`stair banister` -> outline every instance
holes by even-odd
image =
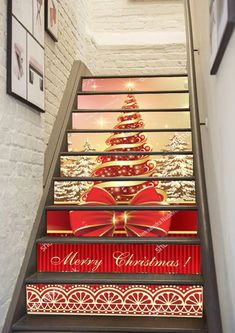
[[[184,0],[186,28],[188,67],[189,85],[190,96],[189,99],[191,114],[192,140],[194,155],[194,168],[196,183],[196,195],[198,207],[199,235],[201,242],[201,247],[202,269],[204,280],[205,307],[206,316],[209,333],[222,333],[222,327],[218,293],[212,242],[208,204],[204,168],[201,137],[200,128],[199,110],[197,92],[195,62],[194,56],[193,33],[190,0]]]

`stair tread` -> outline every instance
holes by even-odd
[[[25,281],[25,283],[30,284],[48,284],[68,283],[75,284],[94,284],[98,283],[109,284],[152,284],[189,285],[203,285],[203,279],[202,275],[198,274],[154,274],[132,273],[89,273],[67,272],[37,272],[28,277]]]
[[[81,80],[88,79],[97,79],[104,78],[102,79],[124,78],[147,78],[168,77],[188,77],[188,74],[186,73],[173,73],[169,74],[142,74],[124,75],[93,75],[95,76],[86,75],[82,76]]]
[[[187,244],[193,245],[200,244],[200,239],[197,237],[128,237],[124,238],[120,237],[51,237],[47,236],[42,238],[37,239],[37,243],[52,243],[57,244],[55,243],[66,244],[70,243],[77,244],[84,243],[86,244],[91,243],[95,244],[96,243],[101,243],[118,244],[122,243],[127,244],[125,243],[131,244],[135,243],[144,244],[151,244],[149,243],[158,244],[182,244],[189,245]]]
[[[130,93],[134,95],[137,94],[178,94],[189,93],[189,90],[187,89],[179,89],[175,90],[171,89],[173,90],[132,90],[131,92],[128,90],[123,90],[105,91],[107,90],[101,91],[78,91],[77,93],[78,97],[79,95],[83,96],[88,95],[86,96],[95,95],[126,95],[130,94]]]
[[[71,205],[72,204],[68,205],[57,204],[59,205],[55,205],[45,206],[46,210],[63,211],[63,210],[76,211],[88,211],[92,210],[97,211],[104,211],[102,210],[111,211],[126,211],[137,210],[142,211],[146,210],[146,211],[150,210],[161,211],[189,211],[196,210],[198,209],[197,205],[175,205],[149,206],[141,205],[137,206],[131,205],[125,205],[105,206],[78,205],[77,204]]]
[[[69,129],[68,128],[67,133],[72,134],[91,133],[99,134],[100,133],[127,133],[132,132],[136,133],[149,132],[159,133],[159,132],[163,133],[170,132],[191,132],[191,128],[180,128],[176,127],[178,128],[156,128],[154,129],[150,128],[145,129],[145,128],[134,129],[128,128],[130,129],[114,129],[110,128],[106,129],[88,129],[90,128],[84,129]]]
[[[135,180],[152,181],[165,181],[181,181],[195,181],[195,177],[194,176],[190,177],[145,177],[141,176],[121,177],[118,176],[114,177],[80,177],[68,177],[62,176],[64,177],[54,177],[53,180],[56,181],[111,181],[115,180],[122,181],[131,181]]]
[[[140,155],[146,156],[157,155],[193,155],[193,151],[152,151],[148,152],[132,151],[125,152],[121,151],[101,151],[103,152],[95,151],[96,152],[90,151],[70,151],[68,152],[60,152],[60,156],[108,156],[116,155],[119,156]]]
[[[23,317],[13,325],[13,331],[48,332],[52,331],[57,332],[129,332],[127,333],[136,332],[182,333],[206,333],[207,329],[205,319],[195,318],[173,318],[139,317],[127,317],[122,315],[121,318],[117,316],[75,316],[71,315],[67,316],[49,315],[27,315]]]
[[[114,113],[112,112],[117,113],[123,112],[123,109],[73,109],[72,112],[75,113]],[[138,112],[144,113],[145,112],[189,112],[190,110],[191,109],[187,107],[185,108],[173,108],[157,109],[159,108],[153,109],[138,109]]]

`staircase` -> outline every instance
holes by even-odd
[[[44,194],[3,332],[165,332],[198,332],[221,333],[221,327],[211,242],[203,179],[199,124],[195,93],[195,87],[192,58],[189,53],[189,75],[173,75],[101,77],[84,76],[84,65],[76,61],[74,65],[47,153]]]
[[[36,239],[36,271],[25,279],[26,314],[13,324],[12,332],[47,332],[51,331],[76,332],[208,332],[204,315],[203,278],[201,268],[200,241],[198,234],[198,207],[195,195],[195,183],[190,118],[188,79],[187,75],[171,75],[167,76],[129,77],[83,77],[76,99],[76,108],[72,108],[70,126],[65,132],[66,150],[60,151],[58,160],[59,166],[55,171],[50,191],[44,211],[45,235]]]

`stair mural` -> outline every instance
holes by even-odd
[[[76,104],[71,113],[71,120],[65,134],[65,140],[58,158],[59,164],[54,174],[48,204],[44,207],[43,224],[44,233],[36,238],[35,253],[36,270],[24,280],[25,304],[26,314],[13,325],[13,332],[36,331],[90,332],[107,331],[119,332],[120,318],[127,324],[120,331],[143,331],[133,326],[136,322],[144,331],[171,332],[207,332],[204,317],[204,285],[201,266],[201,243],[198,231],[198,207],[196,197],[189,100],[188,75],[172,75],[168,76],[130,77],[83,77],[76,99]]]
[[[178,77],[124,78],[83,78],[82,89],[77,98],[77,110],[72,113],[72,128],[67,131],[67,152],[61,152],[60,175],[54,181],[54,205],[47,208],[47,237],[38,241],[37,254],[38,283],[26,283],[27,314],[39,314],[118,316],[195,317],[203,317],[203,288],[200,278],[200,246],[197,234],[197,215],[195,197],[190,120],[188,101],[187,76]],[[59,283],[43,283],[43,274],[52,272],[60,278]],[[163,283],[154,278],[166,274],[173,278],[170,283]],[[62,277],[64,272],[76,274],[72,281],[63,281]],[[79,275],[84,273],[93,275],[93,282],[87,283],[86,278],[81,281]],[[194,277],[191,281],[175,281],[179,274]],[[104,282],[100,281],[100,273],[108,274],[108,280]],[[152,275],[153,281],[145,280]],[[100,110],[94,114],[90,110]],[[135,282],[135,273],[139,283]]]

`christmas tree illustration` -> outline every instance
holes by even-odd
[[[150,177],[154,175],[156,171],[156,161],[152,160],[150,154],[143,155],[143,152],[151,152],[151,147],[147,142],[147,136],[141,131],[144,130],[144,122],[138,110],[139,106],[134,96],[130,92],[127,96],[122,109],[123,111],[118,118],[118,124],[113,128],[121,132],[114,132],[106,141],[107,147],[104,152],[127,152],[131,154],[124,155],[119,155],[99,156],[97,159],[98,165],[92,173],[92,177],[104,177],[104,181],[94,183],[109,192],[119,204],[127,204],[133,197],[137,193],[146,187],[152,186],[156,186],[158,182],[146,181],[139,181],[137,180],[126,182],[116,180],[111,182],[109,181],[105,181],[105,177],[146,177]],[[132,151],[139,152],[139,155],[131,155]],[[139,129],[141,132],[132,132],[131,129]],[[128,130],[128,132],[122,132],[122,130]]]
[[[66,157],[66,156],[62,158],[61,163],[61,177],[87,177],[91,176],[92,172],[97,165],[97,162],[92,158],[88,156],[82,156],[78,158],[76,157]],[[84,152],[91,152],[96,150],[92,147],[88,141],[87,140],[84,144],[83,149]]]
[[[193,157],[190,155],[169,155],[159,160],[158,175],[162,177],[189,177],[193,176]],[[160,184],[161,188],[167,193],[168,201],[179,202],[190,201],[195,201],[195,185],[193,181],[165,181]],[[175,134],[170,140],[169,144],[166,145],[165,151],[170,151],[181,152],[190,150],[188,143],[184,140],[184,135],[177,135]]]
[[[74,182],[67,181],[65,182],[55,182],[55,203],[66,203],[79,202],[82,196],[93,184],[93,182],[84,181],[80,181]],[[74,157],[64,157],[61,164],[61,176],[66,177],[90,177],[93,171],[97,164],[97,162],[92,158],[88,156],[83,156],[79,158]],[[87,140],[83,147],[83,151],[85,152],[96,151],[91,146]]]
[[[121,114],[118,118],[115,130],[105,142],[107,146],[104,152],[113,152],[113,155],[99,155],[97,159],[98,166],[92,171],[92,177],[98,177],[102,179],[95,180],[94,185],[81,197],[82,205],[104,205],[102,210],[95,212],[87,210],[70,211],[70,222],[71,228],[75,236],[92,236],[100,237],[104,236],[119,237],[146,237],[155,236],[159,237],[167,235],[171,224],[171,215],[169,211],[159,209],[148,211],[141,210],[125,211],[116,211],[104,210],[107,205],[113,206],[118,205],[142,205],[167,206],[166,193],[157,187],[157,183],[148,179],[156,174],[156,161],[152,160],[150,155],[151,149],[147,142],[147,138],[144,132],[144,122],[138,109],[138,105],[134,95],[129,93],[125,99]],[[135,180],[119,180],[119,177],[130,177]],[[124,152],[126,153],[118,156],[117,152]],[[137,178],[146,177],[147,180]],[[131,152],[137,152],[134,156]]]

